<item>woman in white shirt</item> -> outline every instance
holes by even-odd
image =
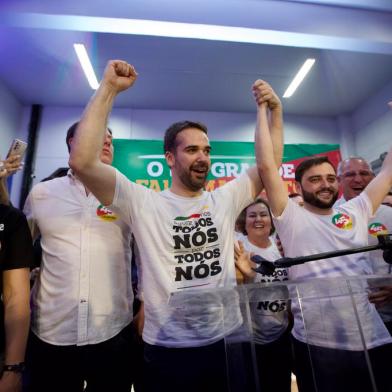
[[[257,273],[252,269],[257,265],[250,260],[252,255],[258,255],[269,261],[274,261],[281,257],[273,236],[275,230],[272,222],[271,213],[267,202],[262,199],[258,199],[244,209],[237,219],[236,228],[240,232],[237,236],[238,243],[235,247],[236,266],[244,276],[244,283],[261,284],[257,294],[257,301],[251,303],[250,306],[258,372],[260,387],[261,391],[287,392],[291,391],[291,370],[292,364],[291,357],[290,328],[287,293],[286,287],[277,283],[273,284],[273,290],[263,288],[275,282],[288,280],[288,271],[283,268],[277,268],[272,275],[268,275]]]

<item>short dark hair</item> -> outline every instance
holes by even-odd
[[[331,165],[335,172],[336,174],[336,170],[334,166],[330,161],[327,156],[316,156],[318,157],[313,157],[305,160],[300,163],[296,169],[295,174],[295,180],[299,183],[301,183],[304,173],[312,167],[314,166],[318,166],[324,163],[327,163]]]
[[[49,181],[53,179],[63,177],[67,175],[69,168],[70,167],[61,167],[57,169],[48,176],[41,180],[41,182],[44,182]]]
[[[199,122],[187,121],[180,121],[182,122],[177,122],[173,124],[165,131],[164,142],[164,153],[169,151],[173,152],[177,146],[176,142],[176,138],[179,133],[184,130],[190,128],[194,128],[198,129],[203,132],[207,135],[208,133],[207,127],[203,124]]]
[[[70,138],[71,140],[74,136],[76,130],[79,123],[80,122],[74,122],[76,123],[72,124],[70,128],[68,129],[66,137],[66,142],[68,150],[69,153],[70,151]]]
[[[67,132],[66,138],[66,142],[68,150],[69,153],[71,149],[70,143],[70,139],[72,139],[79,124],[79,121],[71,125]],[[107,128],[110,134],[112,135],[112,130],[109,128]]]
[[[236,221],[236,227],[242,234],[247,235],[246,226],[246,213],[248,208],[257,204],[263,204],[267,209],[271,222],[271,230],[269,234],[270,235],[271,235],[275,232],[275,228],[272,217],[271,211],[268,203],[265,199],[259,198],[258,198],[242,210]]]

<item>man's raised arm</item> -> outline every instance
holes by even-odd
[[[271,209],[275,216],[280,216],[286,206],[288,198],[287,191],[281,178],[278,170],[282,160],[283,144],[283,126],[281,105],[279,100],[269,84],[261,80],[257,80],[253,87],[253,91],[257,105],[257,122],[255,136],[255,143],[256,159],[258,171],[266,190]],[[268,121],[268,110],[270,110],[271,130]]]
[[[373,209],[373,214],[377,210],[385,197],[388,193],[392,186],[392,147],[388,153],[384,161],[380,171],[376,177],[368,184],[364,191],[367,194],[371,201]]]
[[[262,101],[267,103],[267,112],[269,115],[269,128],[273,151],[274,158],[277,168],[281,167],[282,162],[283,150],[283,114],[282,105],[280,100],[270,85],[266,82],[262,80],[257,80],[254,84],[253,89],[254,93],[258,90],[261,97]],[[256,129],[256,134],[258,133],[258,129]]]
[[[253,91],[255,95],[258,88],[262,89],[263,101],[267,104],[269,113],[267,125],[269,128],[275,162],[277,167],[279,168],[282,162],[283,148],[283,115],[281,102],[269,84],[261,80],[257,80],[253,86]],[[255,196],[261,192],[262,188],[259,172],[257,167],[249,169],[249,174],[255,185]],[[258,129],[256,126],[255,135],[255,149],[257,149]]]
[[[72,143],[69,164],[72,169],[84,184],[97,198],[102,204],[107,205],[111,204],[113,200],[115,188],[115,172],[114,168],[101,162],[100,157],[107,129],[107,121],[117,94],[131,87],[136,80],[137,74],[133,66],[123,61],[117,60],[108,61],[102,80],[98,89],[91,99],[83,114]]]
[[[370,182],[364,190],[370,199],[373,207],[373,214],[378,209],[380,205],[392,186],[392,149],[391,147],[388,153],[384,160],[380,171],[376,177]],[[392,110],[392,101],[388,103],[388,104]]]

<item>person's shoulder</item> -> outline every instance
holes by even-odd
[[[373,216],[377,219],[385,220],[392,223],[392,208],[388,206],[384,205],[381,204]]]
[[[141,183],[139,183],[130,179],[123,173],[117,168],[115,168],[116,176],[116,187],[118,187],[122,190],[129,189],[148,194],[148,193],[155,194],[153,193],[159,194],[163,192],[161,191],[157,191],[146,186]]]
[[[343,204],[347,202],[343,196],[342,196],[335,202],[333,207],[336,208]]]
[[[214,189],[210,191],[206,191],[205,193],[215,195],[213,194],[218,194],[230,192],[235,192],[240,189],[241,189],[242,185],[248,181],[250,177],[249,176],[247,172],[245,172],[240,175],[239,176],[232,179]]]
[[[21,212],[21,211],[11,205],[1,204],[0,205],[0,212],[1,216],[15,215],[19,215]]]
[[[351,199],[340,204],[336,206],[336,204],[333,206],[338,210],[351,210],[361,208],[365,206],[368,208],[371,204],[370,200],[366,193],[367,192],[363,192],[356,196]]]
[[[26,220],[25,216],[23,212],[17,208],[10,205],[5,205],[1,204],[0,207],[0,212],[1,220],[3,221],[7,221],[15,223]]]
[[[46,187],[48,188],[61,186],[69,184],[71,176],[70,175],[66,175],[64,176],[58,177],[45,181],[41,182],[38,184],[36,185],[41,185],[42,187]]]
[[[169,189],[165,189],[159,192],[156,192],[159,197],[163,197],[165,198],[175,196],[173,192],[172,193]],[[148,189],[147,187],[146,189]]]
[[[284,212],[285,211],[287,211],[299,214],[307,214],[312,213],[303,206],[301,206],[291,198],[288,198],[287,201]]]
[[[377,208],[376,214],[385,215],[392,215],[392,207],[391,207],[381,204],[378,209]]]
[[[34,185],[31,191],[31,195],[35,197],[38,197],[43,196],[51,192],[52,191],[58,192],[69,184],[69,180],[68,176],[62,176],[64,177],[60,177],[45,181],[37,183],[38,184]]]

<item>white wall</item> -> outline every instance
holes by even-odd
[[[387,102],[392,100],[392,81],[383,87],[378,93],[371,97],[359,107],[357,108],[352,117],[355,136],[355,149],[357,154],[370,161],[377,159],[383,152],[388,151],[392,144],[392,111],[387,107]]]
[[[0,154],[0,158],[5,158],[11,143],[14,138],[20,138],[21,131],[23,127],[22,120],[24,112],[24,108],[21,104],[4,84],[0,79]],[[12,177],[12,190],[20,189],[20,185],[22,178],[22,172],[20,171]],[[28,139],[25,137],[21,137],[24,141]]]
[[[4,158],[7,153],[10,145],[12,141],[15,137],[21,125],[21,118],[23,107],[19,102],[2,82],[0,80],[0,100],[1,104],[0,115],[0,156]]]
[[[352,130],[353,128],[352,120],[351,116],[347,115],[341,115],[336,118],[336,122],[340,135],[340,148],[342,159],[346,159],[350,156],[354,156],[357,155],[355,151],[355,143],[354,134]]]
[[[373,120],[368,126],[358,131],[356,135],[356,150],[359,155],[370,161],[372,161],[379,158],[380,154],[387,152],[392,145],[392,111],[388,111],[378,118]]]

